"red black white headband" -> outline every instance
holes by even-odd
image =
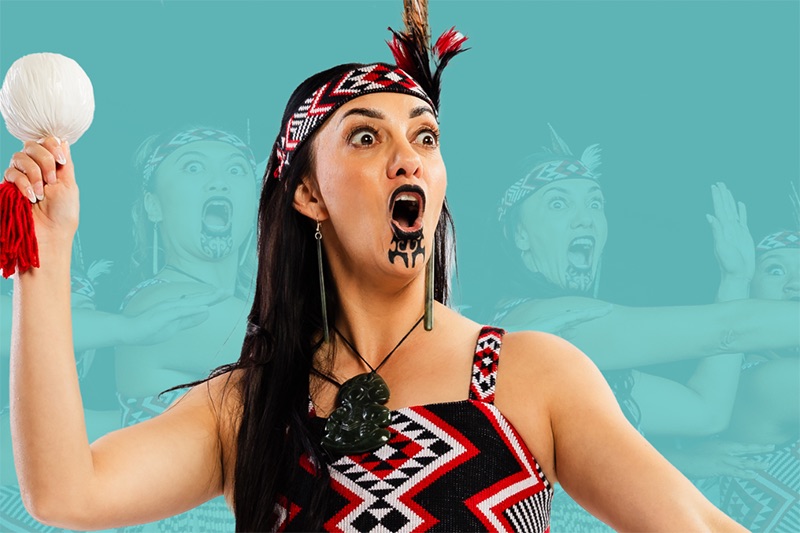
[[[767,235],[761,240],[756,247],[756,253],[764,253],[775,249],[796,248],[800,248],[800,231],[781,231]]]
[[[267,169],[267,175],[280,179],[284,170],[290,163],[294,153],[310,135],[316,131],[329,116],[345,103],[357,97],[376,92],[390,92],[406,94],[418,97],[430,105],[436,114],[438,109],[417,82],[401,69],[390,65],[378,63],[355,68],[324,84],[302,103],[285,125],[274,147],[276,165],[274,169]]]

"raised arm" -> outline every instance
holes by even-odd
[[[722,354],[778,349],[800,344],[800,307],[797,302],[756,300],[750,299],[706,305],[638,308],[614,305],[611,311],[604,316],[575,325],[570,340],[589,355],[601,370],[622,369]],[[549,300],[527,301],[509,314],[503,324],[521,325],[550,316],[597,305],[597,300],[580,297],[565,297]]]
[[[503,346],[504,354],[497,381],[497,405],[520,432],[551,481],[558,481],[576,501],[590,512],[619,531],[746,531],[706,500],[693,485],[663,458],[626,420],[602,375],[586,356],[563,339],[543,333],[523,332],[507,335]]]
[[[180,512],[223,492],[223,446],[229,439],[221,438],[217,414],[212,403],[223,383],[219,380],[191,391],[160,418],[110,434],[89,446],[74,359],[70,307],[70,251],[78,219],[78,191],[68,147],[49,139],[42,145],[26,142],[24,153],[16,153],[6,177],[25,190],[30,181],[48,177],[44,192],[45,199],[32,207],[38,240],[41,267],[18,275],[15,281],[10,370],[11,376],[10,398],[13,447],[21,494],[31,514],[45,523],[71,529],[99,529],[144,522]],[[56,168],[57,151],[62,150],[66,163]]]

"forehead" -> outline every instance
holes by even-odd
[[[761,264],[773,261],[777,261],[788,265],[792,264],[800,266],[800,248],[785,248],[781,249],[776,249],[764,253],[758,257],[758,262]]]
[[[544,186],[533,194],[532,197],[543,197],[549,192],[556,192],[575,196],[593,194],[601,194],[602,190],[597,181],[589,179],[577,178],[567,178],[554,181]]]
[[[162,166],[173,164],[186,157],[191,156],[202,159],[230,159],[236,156],[244,157],[244,154],[237,147],[221,141],[206,140],[189,143],[176,149],[162,162]]]
[[[378,92],[359,96],[349,101],[336,110],[327,122],[337,124],[346,116],[354,116],[353,111],[360,109],[375,111],[387,119],[393,119],[408,120],[414,112],[434,119],[433,109],[423,99],[410,95],[400,93]]]

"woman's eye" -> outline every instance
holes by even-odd
[[[598,200],[593,200],[590,204],[590,208],[600,210],[604,209],[604,201],[602,200],[596,199]]]
[[[439,139],[438,134],[431,130],[426,130],[419,133],[414,141],[425,146],[432,147],[438,146]]]
[[[203,164],[198,161],[188,161],[183,167],[183,171],[190,173],[195,173],[202,172],[205,168]]]
[[[359,130],[350,136],[350,143],[359,146],[370,146],[375,143],[376,139],[374,132],[369,130]]]
[[[229,169],[229,173],[232,175],[237,176],[245,175],[246,174],[246,170],[243,165],[237,164],[236,165],[232,165]]]
[[[562,209],[566,207],[566,203],[562,199],[558,198],[555,198],[550,201],[548,205],[551,209]]]
[[[774,276],[781,276],[785,275],[785,269],[780,265],[775,264],[767,267],[765,270],[769,275]]]

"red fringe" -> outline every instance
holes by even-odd
[[[32,210],[32,204],[13,183],[3,181],[0,185],[0,267],[3,277],[7,278],[14,274],[17,269],[22,273],[33,267],[39,267],[38,244],[36,238]]]

